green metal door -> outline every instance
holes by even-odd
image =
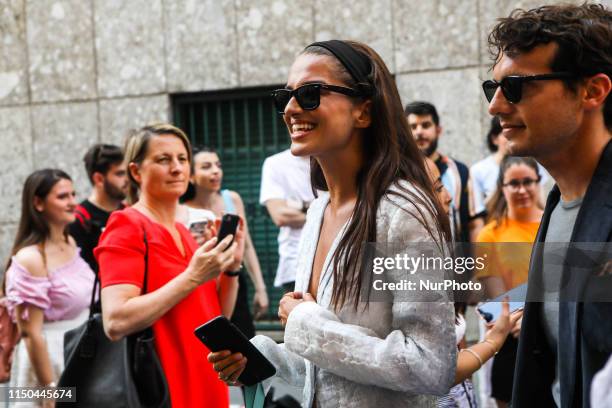
[[[279,87],[267,87],[205,93],[175,95],[172,100],[174,123],[188,134],[193,145],[203,145],[215,148],[219,154],[224,170],[223,187],[238,192],[244,201],[248,225],[263,272],[270,299],[269,315],[266,321],[257,323],[257,329],[264,330],[280,328],[276,316],[279,300],[282,295],[282,289],[272,287],[278,261],[277,228],[272,222],[265,208],[259,204],[259,197],[261,170],[265,158],[287,148],[289,141],[286,128],[281,118],[274,109],[270,95],[270,91]],[[249,288],[249,299],[252,299],[252,284]]]

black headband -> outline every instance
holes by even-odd
[[[355,81],[360,85],[361,91],[367,94],[371,93],[371,83],[369,77],[372,70],[371,64],[369,58],[365,55],[355,50],[355,49],[345,42],[340,40],[328,40],[330,41],[315,42],[306,47],[307,50],[310,47],[316,46],[324,48],[333,54],[347,70]]]

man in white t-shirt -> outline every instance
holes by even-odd
[[[285,292],[293,291],[295,281],[297,252],[302,229],[306,219],[306,212],[310,203],[314,198],[310,180],[310,162],[308,157],[295,157],[288,149],[267,158],[263,163],[260,196],[260,204],[265,205],[273,221],[281,229],[278,236],[279,252],[279,262],[275,279],[274,286],[278,287],[282,286]]]

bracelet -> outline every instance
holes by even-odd
[[[464,348],[466,349],[461,349],[460,352],[464,352],[465,351],[470,353],[471,354],[478,360],[479,364],[479,369],[482,367],[483,363],[482,358],[473,350],[469,348]]]
[[[485,344],[489,344],[492,348],[494,352],[494,355],[497,355],[499,351],[496,346],[496,345],[492,340],[488,339],[485,339],[480,343]]]
[[[244,268],[243,264],[240,264],[239,268],[237,270],[231,271],[225,271],[224,274],[229,277],[235,277],[239,276]]]
[[[232,277],[238,277],[241,273],[241,268],[240,270],[234,271],[225,271],[224,274],[225,276]]]

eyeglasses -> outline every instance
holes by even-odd
[[[517,179],[513,179],[501,185],[504,187],[509,187],[509,190],[513,192],[518,192],[522,186],[527,189],[532,187],[540,181],[540,176],[536,179],[531,178]]]
[[[318,108],[320,104],[320,97],[322,89],[354,97],[362,96],[364,95],[360,92],[351,88],[339,86],[314,83],[316,84],[305,84],[293,90],[289,89],[279,89],[272,91],[271,95],[272,95],[276,109],[279,114],[284,114],[285,109],[291,98],[294,97],[301,108],[305,110],[314,110]]]
[[[522,93],[523,83],[528,82],[542,80],[552,80],[568,78],[572,78],[576,76],[568,72],[557,72],[551,73],[537,75],[523,76],[508,76],[504,78],[499,82],[492,80],[483,81],[482,86],[486,99],[491,102],[497,90],[501,85],[501,89],[504,96],[509,102],[514,104],[519,103],[522,97]]]

